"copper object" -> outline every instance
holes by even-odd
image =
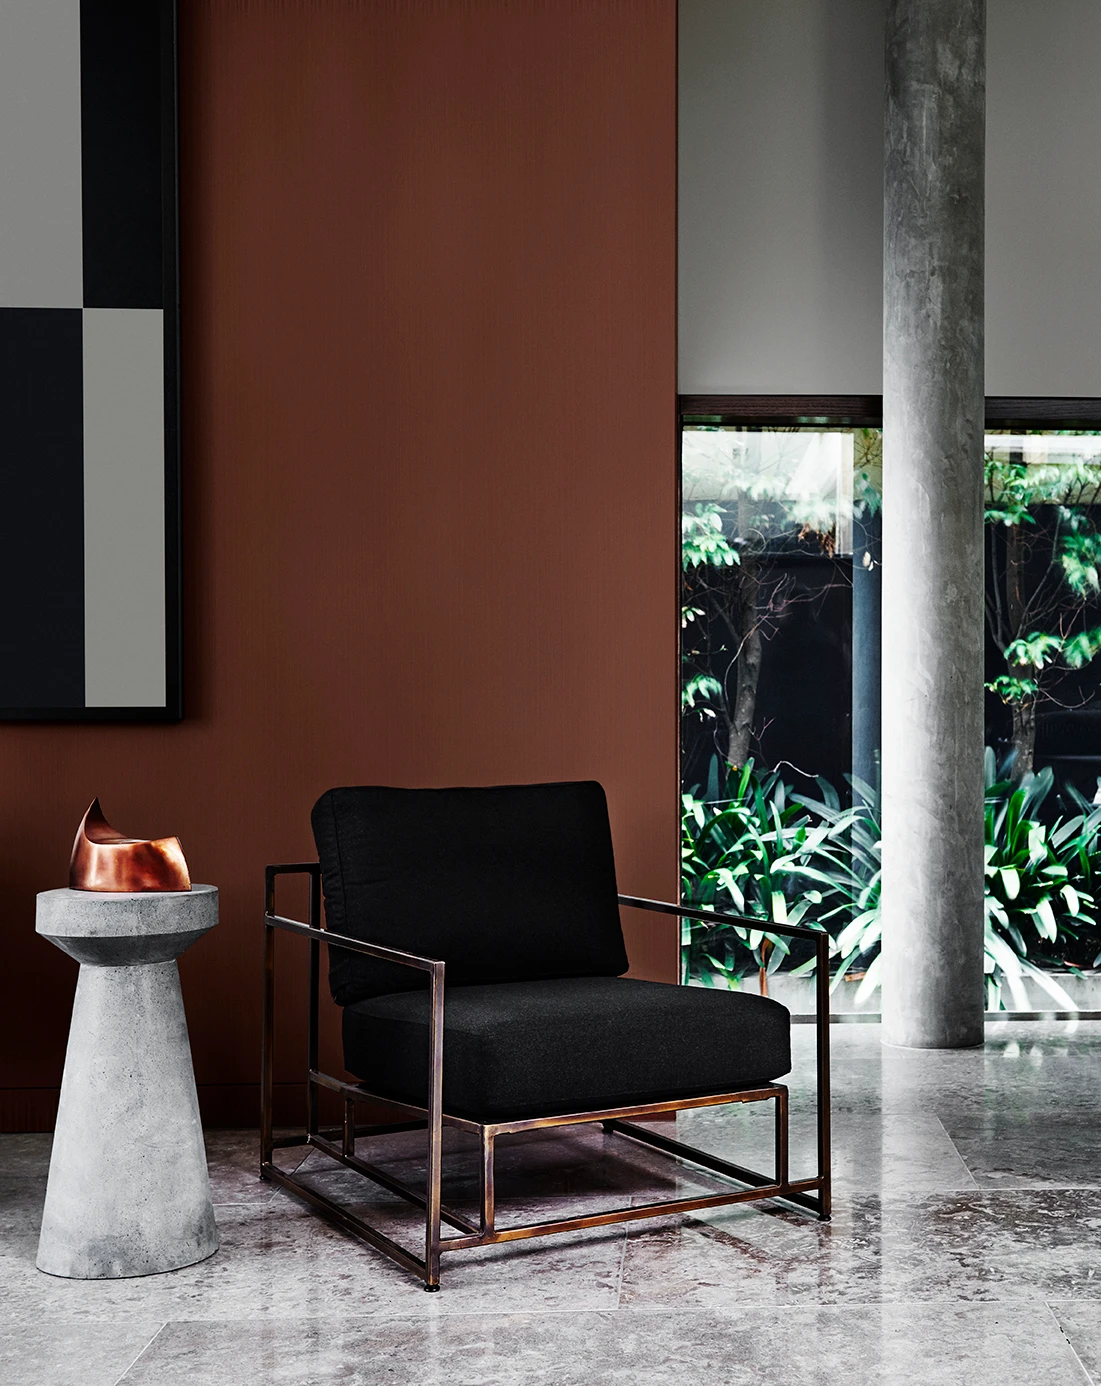
[[[72,889],[107,892],[136,892],[147,891],[182,892],[191,890],[191,880],[179,840],[175,837],[147,840],[126,837],[111,826],[104,817],[97,797],[92,801],[77,831],[70,862],[69,884]]]

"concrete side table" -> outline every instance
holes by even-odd
[[[58,889],[38,894],[36,930],[81,963],[68,1044],[37,1261],[38,1269],[59,1276],[90,1279],[135,1276],[181,1268],[213,1254],[218,1244],[176,958],[218,922],[218,891],[210,885],[194,885],[190,892],[105,893]]]

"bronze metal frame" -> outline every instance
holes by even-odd
[[[812,1178],[790,1180],[788,1165],[788,1089],[779,1083],[634,1106],[483,1124],[442,1110],[445,963],[333,933],[324,927],[321,914],[321,875],[318,863],[267,866],[265,875],[264,958],[260,1176],[302,1199],[347,1232],[363,1240],[421,1278],[427,1291],[440,1289],[440,1256],[444,1252],[775,1197],[828,1220],[831,1214],[828,935],[805,927],[770,923],[768,930],[811,941],[816,947],[817,1109],[817,1174]],[[524,1131],[599,1122],[612,1132],[746,1187],[588,1215],[502,1228],[495,1226],[494,1151],[497,1136]],[[320,947],[325,942],[427,973],[431,992],[430,1063],[427,1108],[397,1102],[320,1071],[318,1055]],[[303,1133],[275,1138],[273,1125],[275,941],[277,929],[309,939],[309,966],[306,1129]],[[768,1175],[736,1165],[635,1124],[631,1119],[702,1107],[775,1099],[775,1173]],[[315,1148],[425,1211],[424,1256],[416,1255],[333,1200],[273,1164],[274,1149],[305,1145]],[[477,1223],[441,1201],[442,1137],[445,1124],[476,1135],[480,1143],[480,1205]],[[355,1138],[408,1129],[428,1131],[427,1181],[423,1193],[355,1154]],[[290,873],[309,876],[309,904],[306,924],[275,913],[276,878]],[[620,895],[623,906],[714,922],[761,923],[725,913]],[[387,1125],[356,1126],[355,1103],[380,1101],[409,1114],[411,1120]],[[322,1087],[343,1098],[342,1127],[322,1130],[319,1120],[319,1092]],[[442,1236],[444,1222],[458,1234]]]

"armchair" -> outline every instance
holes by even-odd
[[[788,1091],[778,1080],[790,1069],[790,1015],[768,997],[628,979],[619,905],[718,922],[733,915],[618,894],[605,797],[595,781],[563,784],[420,790],[372,787],[332,789],[320,797],[311,816],[320,861],[266,868],[260,1173],[422,1278],[426,1290],[439,1290],[441,1253],[583,1228],[776,1197],[827,1220],[830,1215],[828,937],[805,927],[769,924],[770,931],[805,939],[817,949],[817,1175],[792,1181],[788,1168]],[[497,1227],[494,1182],[494,1141],[511,1132],[592,1123],[727,1179],[732,1187],[719,1192],[519,1226]],[[306,1130],[277,1140],[273,1133],[273,1081],[275,938],[281,930],[310,940]],[[698,1107],[765,1100],[775,1101],[775,1171],[768,1175],[733,1164],[635,1124],[631,1119]],[[272,1162],[275,1147],[308,1144],[425,1210],[423,1258]],[[442,1135],[446,1125],[475,1134],[480,1148],[480,1205],[476,1221],[441,1201]],[[427,1188],[415,1189],[357,1154],[356,1137],[412,1128],[427,1130]],[[319,1068],[320,944],[328,944],[330,994],[341,1008],[345,1068],[361,1081],[352,1084]],[[307,874],[311,886],[305,923],[276,913],[276,878],[289,873]],[[355,1105],[381,1099],[409,1116],[398,1126],[356,1126]],[[343,1126],[333,1131],[319,1124],[319,1092],[324,1087],[343,1101]]]

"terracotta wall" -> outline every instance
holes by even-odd
[[[262,864],[311,854],[308,813],[316,794],[333,783],[449,784],[599,777],[609,791],[623,889],[668,896],[676,885],[675,0],[181,0],[181,96],[187,719],[177,727],[0,726],[0,925],[3,931],[1,1123],[11,1130],[49,1124],[56,1100],[76,966],[33,934],[34,892],[63,883],[73,829],[93,793],[119,827],[144,834],[180,833],[196,879],[220,885],[223,922],[181,964],[203,1108],[213,1122],[255,1121]],[[634,973],[673,978],[676,926],[649,916],[627,922]],[[287,1015],[279,1079],[291,1083],[301,1054],[301,1027]],[[287,940],[286,1000],[301,992],[301,946]]]

